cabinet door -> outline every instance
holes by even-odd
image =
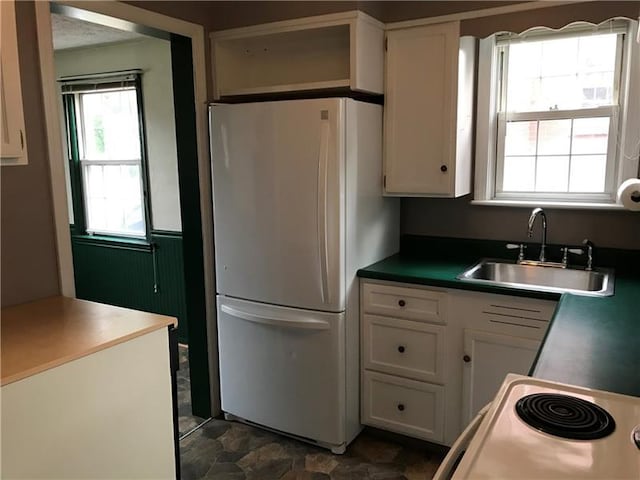
[[[526,375],[534,361],[540,342],[536,340],[492,333],[482,331],[465,329],[464,334],[463,410],[462,417],[462,427],[466,426],[481,408],[493,399],[507,374],[513,373]]]
[[[19,60],[17,46],[17,39],[15,5],[13,0],[0,1],[1,19],[0,80],[0,136],[1,140],[0,151],[3,165],[13,165],[26,163],[26,159],[22,97],[19,69]]]
[[[456,126],[456,104],[459,37],[459,22],[448,23],[390,31],[387,34],[387,46],[385,72],[384,151],[385,163],[385,192],[389,194],[430,194],[436,196],[452,196],[454,192]]]

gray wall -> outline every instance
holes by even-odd
[[[532,209],[526,208],[484,206],[470,205],[471,198],[467,196],[459,199],[403,199],[401,210],[401,233],[410,234],[517,241],[526,241],[527,220]],[[640,213],[622,211],[573,210],[563,209],[545,209],[548,220],[548,243],[578,245],[587,237],[594,242],[596,246],[630,249],[640,249]],[[540,240],[539,225],[534,229],[534,241]]]
[[[46,132],[41,88],[34,7],[32,2],[16,2],[21,77],[24,105],[25,126],[28,156],[28,166],[2,167],[0,172],[1,212],[1,236],[0,240],[1,258],[1,305],[6,306],[59,294],[60,290],[58,281],[56,244],[46,145]]]

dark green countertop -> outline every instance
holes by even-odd
[[[443,258],[422,258],[414,254],[395,255],[360,270],[358,276],[366,278],[503,294],[556,300],[560,299],[530,374],[534,377],[640,397],[640,276],[616,271],[614,296],[608,297],[591,297],[566,294],[562,295],[483,285],[457,280],[456,276],[477,261],[481,257],[470,258],[477,253],[466,250],[464,254],[458,255],[443,251]]]

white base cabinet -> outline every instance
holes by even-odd
[[[173,479],[176,475],[170,356],[167,330],[162,328],[1,387],[1,478],[48,479]]]
[[[457,335],[457,344],[463,343],[462,357],[458,364],[463,366],[462,377],[461,429],[465,427],[475,416],[484,405],[491,401],[508,373],[527,375],[532,365],[554,311],[556,302],[528,298],[463,291],[458,291],[455,296],[455,314],[459,328]]]
[[[362,423],[444,445],[451,445],[468,423],[485,404],[492,400],[507,373],[528,374],[556,305],[553,301],[381,281],[361,278]]]
[[[448,296],[440,290],[369,281],[361,284],[361,307],[362,381],[362,423],[438,443],[445,443],[446,359],[445,361],[447,310]]]
[[[505,377],[509,373],[527,374],[535,358],[540,342],[537,340],[470,329],[464,329],[464,354],[462,417],[462,425],[468,424],[481,409],[485,405],[492,401]]]

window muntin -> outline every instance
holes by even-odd
[[[542,199],[566,201],[577,200],[611,201],[614,187],[619,109],[618,103],[624,33],[585,32],[581,34],[555,34],[539,35],[525,41],[520,38],[497,42],[498,93],[495,192],[495,199]]]

